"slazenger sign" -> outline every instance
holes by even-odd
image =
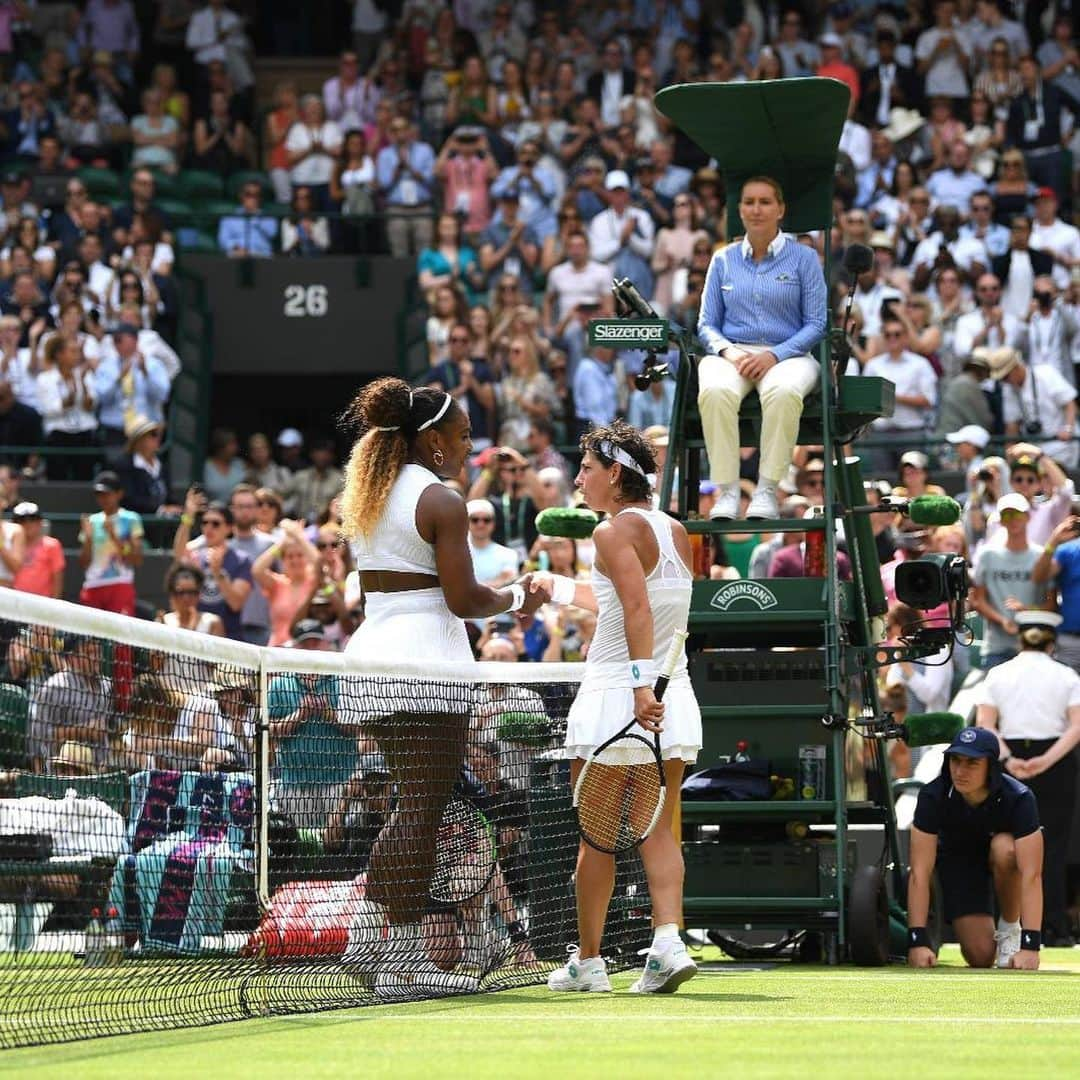
[[[603,346],[620,349],[653,349],[666,347],[668,335],[668,325],[665,319],[640,319],[634,320],[619,319],[615,320],[593,320],[589,325],[589,341],[592,346]]]
[[[730,583],[723,586],[714,594],[710,602],[711,606],[725,612],[732,605],[741,600],[747,601],[757,606],[759,610],[763,611],[777,605],[778,601],[775,595],[766,587],[755,581],[742,580]]]

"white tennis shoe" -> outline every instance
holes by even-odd
[[[568,947],[569,957],[567,964],[550,973],[547,982],[549,990],[561,992],[605,992],[612,990],[606,968],[606,963],[601,956],[582,961],[579,956],[579,947]]]
[[[710,520],[733,520],[737,518],[740,507],[740,488],[737,482],[720,488],[709,514]]]
[[[1013,924],[1005,923],[999,919],[995,939],[997,943],[997,955],[996,966],[1000,968],[1008,968],[1012,957],[1020,950],[1021,942],[1021,927],[1019,921]]]
[[[681,984],[697,975],[698,968],[689,955],[684,944],[677,940],[665,950],[650,949],[647,955],[644,971],[637,981],[631,986],[631,993],[674,993]]]

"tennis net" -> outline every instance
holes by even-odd
[[[542,982],[576,937],[573,880],[577,841],[566,763],[558,754],[582,665],[401,663],[388,669],[310,647],[264,649],[0,589],[0,1046],[16,1046],[271,1015],[494,990]],[[648,898],[638,855],[620,857],[604,955],[617,967],[633,964],[649,937]]]

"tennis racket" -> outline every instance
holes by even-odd
[[[660,818],[666,798],[666,782],[660,750],[660,732],[655,732],[651,741],[640,730],[635,719],[618,733],[595,749],[586,760],[574,788],[573,799],[580,835],[590,846],[605,853],[616,854],[634,849],[650,835]],[[676,631],[654,688],[655,697],[660,700],[680,658],[687,635],[686,631]]]
[[[473,803],[460,798],[453,798],[446,807],[438,830],[435,865],[429,888],[429,894],[436,902],[453,905],[460,904],[478,895],[486,888],[494,873],[497,859],[494,832],[491,823]]]

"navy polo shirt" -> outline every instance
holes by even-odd
[[[1036,798],[1027,786],[1008,774],[994,770],[998,774],[991,780],[989,796],[979,806],[970,806],[954,788],[946,766],[942,774],[921,789],[918,797],[913,823],[921,831],[938,836],[939,852],[954,854],[972,854],[986,852],[993,834],[1008,833],[1019,839],[1035,833],[1040,827]]]

